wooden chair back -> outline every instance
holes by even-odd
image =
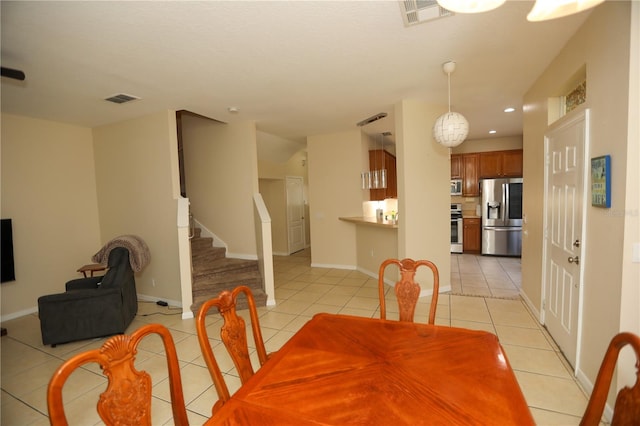
[[[631,388],[625,387],[618,392],[615,402],[611,425],[640,425],[640,337],[631,333],[623,332],[616,335],[611,341],[606,352],[595,382],[593,390],[586,409],[580,424],[582,426],[595,426],[599,425],[603,414],[608,395],[613,373],[617,362],[620,350],[627,345],[630,345],[635,354],[636,359],[635,363],[636,371],[635,383]]]
[[[148,324],[128,335],[117,335],[110,338],[98,349],[90,350],[76,355],[65,362],[56,370],[48,386],[47,401],[51,425],[57,426],[68,425],[63,403],[62,390],[65,383],[74,370],[92,361],[99,364],[108,380],[107,389],[100,396],[97,406],[97,412],[106,425],[152,425],[151,412],[152,384],[150,375],[145,371],[138,371],[134,366],[138,343],[141,339],[150,334],[158,334],[163,342],[166,354],[174,424],[188,426],[188,420],[184,400],[177,354],[171,334],[164,326],[157,324]]]
[[[230,398],[228,389],[215,359],[208,337],[205,321],[208,311],[215,306],[221,315],[224,321],[220,332],[220,336],[232,359],[240,377],[242,383],[246,382],[254,373],[250,358],[244,319],[236,314],[237,298],[242,292],[246,297],[251,320],[251,326],[260,365],[264,364],[269,357],[265,348],[262,336],[255,302],[250,289],[245,286],[239,286],[230,291],[226,290],[220,293],[218,297],[208,300],[201,306],[196,319],[196,326],[200,347],[222,404]],[[218,407],[213,407],[215,412]]]
[[[414,260],[406,258],[402,260],[394,259],[388,259],[383,261],[379,269],[378,287],[379,291],[380,307],[380,311],[381,319],[386,319],[386,312],[385,289],[384,276],[385,268],[389,265],[398,265],[400,272],[400,280],[395,284],[394,289],[399,308],[399,321],[413,322],[415,310],[421,290],[420,285],[414,281],[415,274],[418,267],[423,266],[430,268],[433,274],[433,292],[431,300],[428,324],[434,324],[437,305],[439,286],[439,273],[435,264],[427,260]]]

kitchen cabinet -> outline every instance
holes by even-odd
[[[480,153],[479,166],[479,178],[522,177],[523,171],[523,150],[509,150],[507,151],[500,151],[484,152]]]
[[[462,154],[452,154],[451,157],[451,179],[463,179],[462,166]]]
[[[397,181],[396,158],[390,153],[385,150],[379,149],[377,150],[369,150],[369,171],[387,169],[387,188],[374,189],[370,189],[370,201],[376,201],[383,200],[386,198],[397,198]]]
[[[481,227],[480,218],[463,218],[463,253],[481,253]]]
[[[463,181],[462,196],[472,197],[473,196],[479,196],[478,176],[479,158],[479,154],[475,153],[462,155],[462,177]]]

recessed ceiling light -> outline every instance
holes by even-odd
[[[228,106],[228,112],[233,114],[237,114],[239,112],[239,108],[234,106],[230,106],[229,108]]]
[[[511,107],[507,107],[509,108],[504,109],[504,112],[508,113],[510,112],[514,112],[515,110],[515,108]]]
[[[490,129],[489,134],[495,134],[498,132],[495,130],[491,130]]]

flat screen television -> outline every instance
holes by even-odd
[[[14,256],[13,247],[12,223],[11,219],[1,219],[0,237],[1,243],[0,249],[1,265],[0,274],[2,283],[11,281],[15,281]]]

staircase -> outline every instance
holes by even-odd
[[[194,236],[191,240],[192,264],[192,285],[193,303],[191,307],[192,312],[196,315],[200,307],[205,301],[218,296],[224,290],[230,290],[240,285],[245,285],[250,288],[253,294],[257,307],[266,306],[267,297],[262,287],[262,278],[259,271],[258,260],[249,260],[226,258],[226,249],[222,247],[212,247],[213,238],[201,237],[201,229],[195,228]],[[238,300],[237,309],[247,309],[247,301],[242,295]],[[213,308],[210,312],[217,312]]]

